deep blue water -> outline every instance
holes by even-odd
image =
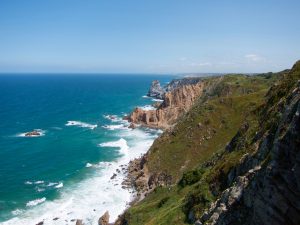
[[[11,212],[17,209],[26,209],[26,204],[31,200],[45,197],[50,201],[58,198],[60,189],[54,187],[63,182],[63,188],[85,179],[89,176],[89,171],[84,167],[88,163],[97,163],[103,161],[111,161],[118,157],[118,153],[113,151],[103,151],[97,144],[112,140],[115,131],[105,129],[101,126],[112,123],[103,117],[106,115],[117,115],[121,118],[124,113],[129,113],[134,107],[153,103],[151,99],[143,98],[147,91],[152,80],[159,79],[163,84],[170,80],[171,76],[153,75],[62,75],[55,74],[43,75],[16,75],[11,74],[7,75],[0,75],[0,213],[0,222],[15,216]],[[32,138],[18,136],[23,133],[34,129],[41,129],[45,131],[45,136]],[[69,120],[82,122],[98,126],[94,129],[65,125]],[[39,184],[38,180],[45,183]]]

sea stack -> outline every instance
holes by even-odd
[[[159,81],[157,80],[153,80],[149,90],[147,96],[160,99],[163,99],[163,96],[165,92],[163,88],[161,86]]]

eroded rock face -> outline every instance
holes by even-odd
[[[226,189],[218,200],[212,204],[210,208],[203,214],[199,221],[205,224],[233,225],[238,224],[254,225],[258,224],[287,225],[295,225],[300,224],[300,115],[300,83],[298,80],[298,86],[286,98],[285,103],[280,101],[278,106],[280,118],[277,125],[276,130],[263,135],[257,134],[259,141],[259,146],[257,151],[253,156],[249,155],[245,156],[240,166],[234,169],[227,179],[234,180],[233,185]]]
[[[165,91],[161,86],[159,81],[157,80],[153,80],[149,90],[147,96],[156,98],[160,99],[164,99],[163,98]]]
[[[193,104],[196,99],[202,94],[205,86],[203,82],[197,82],[199,83],[188,85],[183,85],[169,92],[164,93],[163,102],[156,110],[144,110],[140,108],[136,108],[129,117],[130,122],[156,128],[167,128],[174,124],[178,117],[189,110]]]

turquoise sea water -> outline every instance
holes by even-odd
[[[125,163],[147,150],[154,139],[159,135],[158,131],[146,129],[131,130],[127,128],[128,124],[120,119],[136,106],[144,106],[153,104],[153,99],[142,97],[146,94],[152,79],[159,79],[163,84],[171,80],[171,76],[139,75],[57,75],[4,74],[0,76],[0,223],[7,224],[33,224],[43,219],[46,224],[65,224],[73,218],[84,219],[87,224],[93,224],[103,211],[112,207],[117,208],[112,213],[114,217],[123,210],[129,195],[122,190],[119,183],[109,184],[109,178],[116,168],[120,168],[121,162]],[[41,129],[45,135],[39,137],[25,137],[21,135],[34,129]],[[115,115],[112,120],[108,115]],[[55,222],[53,217],[59,217]]]

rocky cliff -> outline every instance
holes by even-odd
[[[236,75],[205,79],[201,81],[202,87],[201,93],[197,99],[193,101],[192,107],[178,119],[173,127],[165,131],[155,142],[147,154],[140,159],[131,162],[132,182],[142,194],[143,200],[135,203],[120,217],[116,224],[223,224],[251,224],[289,224],[293,225],[300,224],[300,147],[300,62],[297,62],[291,70],[275,74],[265,74],[253,76],[242,76]],[[163,107],[168,106],[167,100]]]
[[[227,179],[229,186],[201,217],[197,224],[254,224],[293,225],[300,224],[300,79],[300,61],[293,68],[277,85],[273,86],[267,95],[267,101],[263,108],[260,109],[260,127],[251,141],[253,146],[256,146],[253,152],[248,152],[245,156],[241,158],[240,163],[229,172]],[[238,136],[234,144],[229,145],[226,150],[230,152],[241,151],[241,145],[246,143],[245,138],[248,137],[247,132]]]
[[[156,98],[160,99],[164,99],[163,98],[165,91],[161,86],[159,81],[158,80],[154,80],[151,85],[147,94],[147,96]]]
[[[144,110],[140,108],[136,108],[129,116],[129,121],[133,123],[140,124],[150,127],[159,128],[168,128],[176,123],[177,119],[189,110],[192,106],[195,100],[199,98],[203,93],[208,91],[220,81],[222,77],[215,79],[215,83],[211,84],[204,79],[198,78],[185,78],[181,80],[174,80],[164,88],[166,90],[162,96],[163,101],[156,110]],[[153,88],[153,82],[152,85]]]

